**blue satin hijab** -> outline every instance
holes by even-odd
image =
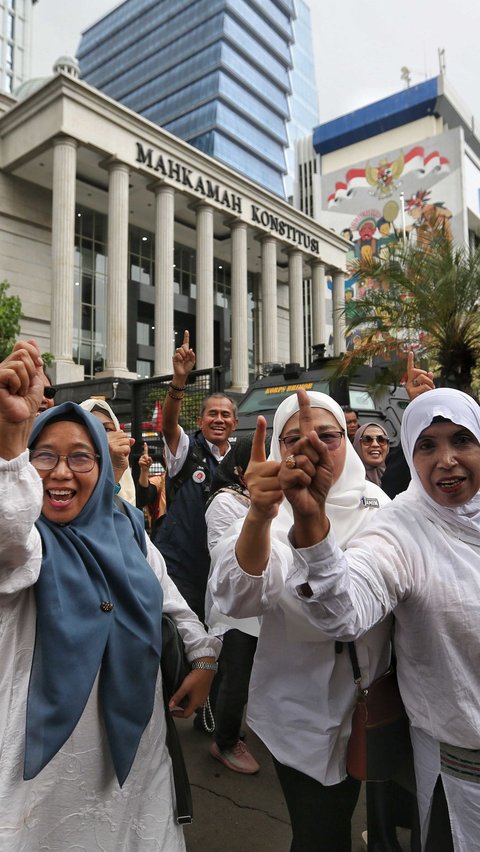
[[[41,515],[36,524],[42,538],[43,554],[41,571],[35,587],[37,610],[36,636],[27,703],[24,779],[31,779],[39,773],[66,742],[80,719],[98,673],[100,703],[114,767],[119,783],[123,784],[130,770],[143,732],[152,715],[161,651],[161,621],[163,594],[160,584],[139,545],[145,542],[143,515],[126,503],[126,516],[113,506],[114,480],[105,430],[97,418],[74,403],[68,402],[44,412],[36,419],[30,438],[30,448],[51,420],[74,419],[85,426],[100,456],[98,481],[90,498],[75,519],[64,525],[55,524]]]

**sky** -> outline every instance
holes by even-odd
[[[401,77],[402,66],[409,68],[412,85],[439,74],[438,49],[445,50],[446,79],[459,100],[463,103],[466,114],[475,116],[477,129],[480,135],[480,0],[459,0],[447,5],[443,0],[403,0],[401,5],[371,0],[306,0],[310,6],[316,63],[320,121],[326,121],[401,90],[406,86]],[[120,3],[113,0],[84,0],[80,3],[69,0],[40,0],[33,7],[33,41],[32,76],[50,75],[54,61],[61,55],[75,55],[82,31]]]

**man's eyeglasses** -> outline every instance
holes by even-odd
[[[389,438],[383,435],[374,435],[376,436],[368,435],[363,435],[360,439],[361,443],[366,445],[370,445],[374,442],[378,443],[381,447],[389,444]]]
[[[50,399],[54,399],[55,396],[58,389],[49,385],[48,385],[44,387],[44,389],[43,394],[45,398]]]
[[[321,441],[326,444],[329,450],[337,449],[340,445],[345,433],[342,429],[341,431],[333,431],[317,433]],[[301,435],[289,435],[279,439],[279,441],[284,443],[286,448],[290,448],[300,439]]]
[[[71,471],[79,473],[89,472],[93,469],[95,462],[99,455],[87,452],[77,452],[66,455],[62,455],[43,450],[32,450],[30,453],[30,461],[35,468],[40,471],[49,471],[54,469],[62,458],[64,459]]]

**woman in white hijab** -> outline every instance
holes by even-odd
[[[212,552],[212,571],[209,588],[221,613],[238,617],[263,616],[251,677],[247,715],[248,724],[263,741],[272,754],[291,817],[293,836],[292,849],[302,852],[351,852],[351,819],[361,784],[346,775],[345,757],[356,693],[348,650],[305,620],[302,604],[286,592],[285,580],[293,565],[292,534],[301,533],[288,500],[283,498],[278,479],[279,469],[292,461],[292,446],[296,448],[300,431],[298,398],[295,393],[280,405],[275,416],[269,460],[265,460],[265,420],[260,417],[246,478],[251,501],[247,515],[226,534]],[[378,487],[365,480],[364,466],[347,439],[345,417],[340,407],[327,395],[309,392],[313,425],[328,446],[335,470],[334,483],[328,497],[327,513],[342,546],[346,546],[352,535],[361,530],[378,508],[389,500]],[[370,681],[388,668],[390,623],[388,619],[355,644],[365,683]]]
[[[396,619],[395,643],[399,684],[411,724],[422,835],[422,848],[434,852],[472,852],[480,848],[480,410],[474,399],[459,391],[442,388],[421,395],[407,407],[402,424],[402,446],[413,477],[409,489],[378,513],[369,529],[356,536],[345,552],[336,546],[334,527],[328,528],[328,499],[322,511],[332,467],[326,448],[310,434],[310,457],[314,459],[308,470],[303,457],[297,457],[294,471],[280,473],[283,487],[290,488],[296,476],[298,488],[316,496],[319,511],[316,517],[317,543],[311,547],[312,557],[307,564],[298,550],[294,555],[295,566],[288,579],[294,602],[303,601],[303,615],[309,624],[321,627],[332,636],[343,640],[356,639],[393,611]],[[435,835],[433,826],[443,819],[443,828]]]
[[[129,437],[121,428],[118,419],[110,406],[104,399],[90,398],[81,403],[81,407],[95,415],[102,423],[106,431],[115,479],[118,495],[132,505],[136,505],[135,487],[129,463],[129,457],[131,448],[134,443],[134,439]]]

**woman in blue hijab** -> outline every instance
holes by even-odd
[[[165,743],[165,716],[160,669],[162,608],[175,618],[193,668],[169,703],[174,713],[188,716],[206,700],[220,643],[207,634],[167,576],[162,557],[146,538],[141,513],[126,504],[125,514],[113,506],[114,480],[105,432],[97,419],[73,403],[64,403],[34,419],[43,392],[44,376],[38,347],[31,341],[17,344],[12,353],[0,366],[0,553],[0,847],[16,852],[44,847],[60,851],[69,847],[140,850],[155,848],[171,852],[184,850],[183,831],[175,822],[171,763]]]

